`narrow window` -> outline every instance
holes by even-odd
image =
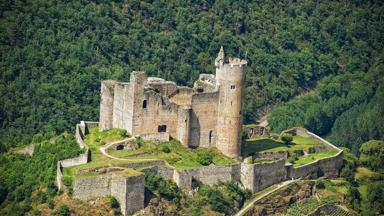
[[[230,88],[231,89],[235,89],[236,88],[235,85],[231,85]]]
[[[209,131],[209,144],[211,144],[213,136],[213,131],[211,131],[213,130]]]
[[[167,126],[165,125],[159,125],[158,128],[158,132],[166,132],[167,130]]]
[[[143,109],[146,109],[147,107],[147,100],[144,100],[142,106]]]

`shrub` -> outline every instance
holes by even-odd
[[[48,203],[47,201],[48,205],[48,206],[50,209],[54,209],[55,205],[53,200],[52,199],[48,199]]]
[[[211,151],[202,151],[197,154],[197,162],[204,166],[206,166],[212,163],[213,161],[213,155]]]
[[[290,144],[292,142],[293,138],[293,136],[291,134],[287,133],[283,133],[281,136],[281,140],[286,144]]]
[[[229,203],[225,198],[223,194],[220,190],[216,189],[210,189],[208,193],[208,197],[210,208],[214,211],[225,213],[228,211],[227,206],[229,206]]]
[[[70,212],[68,206],[66,204],[62,204],[59,208],[56,214],[56,215],[63,216],[69,216],[70,214]]]
[[[319,179],[318,180],[317,179],[315,183],[316,187],[316,188],[320,189],[324,189],[325,187],[325,185],[323,181]]]
[[[119,203],[115,197],[111,196],[109,201],[110,205],[111,208],[115,209],[119,209],[120,207]]]
[[[35,134],[32,139],[32,143],[39,143],[45,140],[45,138],[42,134],[38,133],[39,134]]]
[[[297,159],[298,161],[298,156],[295,154],[294,154],[288,158],[288,162],[293,164]]]
[[[171,151],[171,149],[167,146],[162,146],[161,145],[160,150],[165,153],[170,153]]]
[[[62,181],[65,186],[70,188],[71,186],[72,188],[72,178],[69,176],[64,176],[62,179]]]

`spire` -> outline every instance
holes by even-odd
[[[220,50],[216,59],[215,60],[215,65],[218,66],[219,66],[219,62],[222,61],[223,63],[225,56],[224,50],[222,45],[220,49]]]

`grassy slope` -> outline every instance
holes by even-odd
[[[284,142],[280,140],[274,139],[264,138],[248,139],[243,145],[243,151],[249,153],[261,152],[259,153],[267,152],[289,151],[291,151],[289,152],[296,150],[301,150],[318,145],[320,145],[320,143],[313,139],[307,137],[299,136],[294,136],[293,139],[292,143],[288,145],[284,144]]]

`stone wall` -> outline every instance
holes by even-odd
[[[139,148],[138,144],[136,143],[136,139],[133,137],[129,137],[131,138],[125,138],[125,139],[114,142],[112,144],[108,144],[108,148],[110,148],[116,150],[135,150]]]
[[[308,164],[297,167],[291,167],[289,172],[290,173],[289,178],[293,178],[295,179],[299,178],[310,177],[315,178],[321,176],[332,177],[336,177],[339,175],[339,171],[341,168],[343,164],[343,152],[341,151],[335,156],[321,159]]]
[[[193,89],[192,89],[188,87],[179,86],[177,90],[177,94],[171,95],[170,94],[169,100],[172,102],[181,106],[190,106],[192,101],[192,96],[194,92]]]
[[[78,199],[87,200],[110,195],[110,189],[111,175],[109,174],[105,174],[103,175],[96,176],[94,177],[78,178],[74,180],[74,184],[73,197]]]
[[[287,159],[288,157],[288,151],[281,151],[277,152],[267,152],[255,154],[253,156],[253,160],[262,159],[267,159],[271,160],[276,159]]]
[[[140,136],[143,140],[157,142],[166,142],[170,140],[170,136],[169,133],[165,132],[159,132],[161,133],[145,134],[141,134]]]
[[[272,162],[261,163],[255,164],[251,164],[241,163],[241,181],[244,187],[251,190],[252,192],[256,192],[274,184],[284,181],[287,177],[287,170],[285,167],[285,160],[284,159]]]
[[[108,80],[106,80],[101,82],[101,90],[100,94],[101,98],[100,103],[100,120],[99,118],[100,125],[100,129],[103,130],[109,129],[113,127],[113,121],[112,123],[113,117],[113,111],[114,93],[114,89],[116,81]]]
[[[217,116],[218,92],[213,92],[211,93],[204,93],[196,94],[192,96],[192,108],[190,120],[190,133],[189,146],[198,147],[214,147],[216,144],[217,134],[216,132]]]
[[[123,215],[128,215],[133,213],[139,210],[144,208],[144,175],[139,175],[127,176],[122,174],[116,173],[110,173],[91,177],[79,178],[75,179],[74,184],[73,197],[78,199],[87,200],[110,195],[114,196],[119,202]]]
[[[72,166],[84,164],[88,162],[90,158],[90,152],[88,148],[85,144],[83,140],[87,129],[86,122],[82,121],[81,122],[80,124],[76,124],[75,137],[76,141],[80,148],[85,150],[85,152],[77,157],[63,160],[57,162],[56,177],[56,183],[58,187],[59,190],[63,190],[65,187],[63,183],[62,182],[62,176],[63,176],[62,172],[62,168]],[[95,126],[95,124],[87,123],[94,126]],[[96,126],[97,128],[97,123]]]
[[[191,189],[192,185],[192,179],[197,180],[205,184],[211,185],[219,182],[234,181],[240,182],[240,164],[234,164],[232,165],[223,165],[219,166],[213,165],[208,166],[189,169],[179,170],[174,170],[173,180],[179,187],[187,189]]]
[[[119,201],[121,209],[123,215],[130,215],[144,208],[144,175],[142,175],[127,177],[120,175],[116,174],[112,174],[111,183],[111,195],[115,197]]]

